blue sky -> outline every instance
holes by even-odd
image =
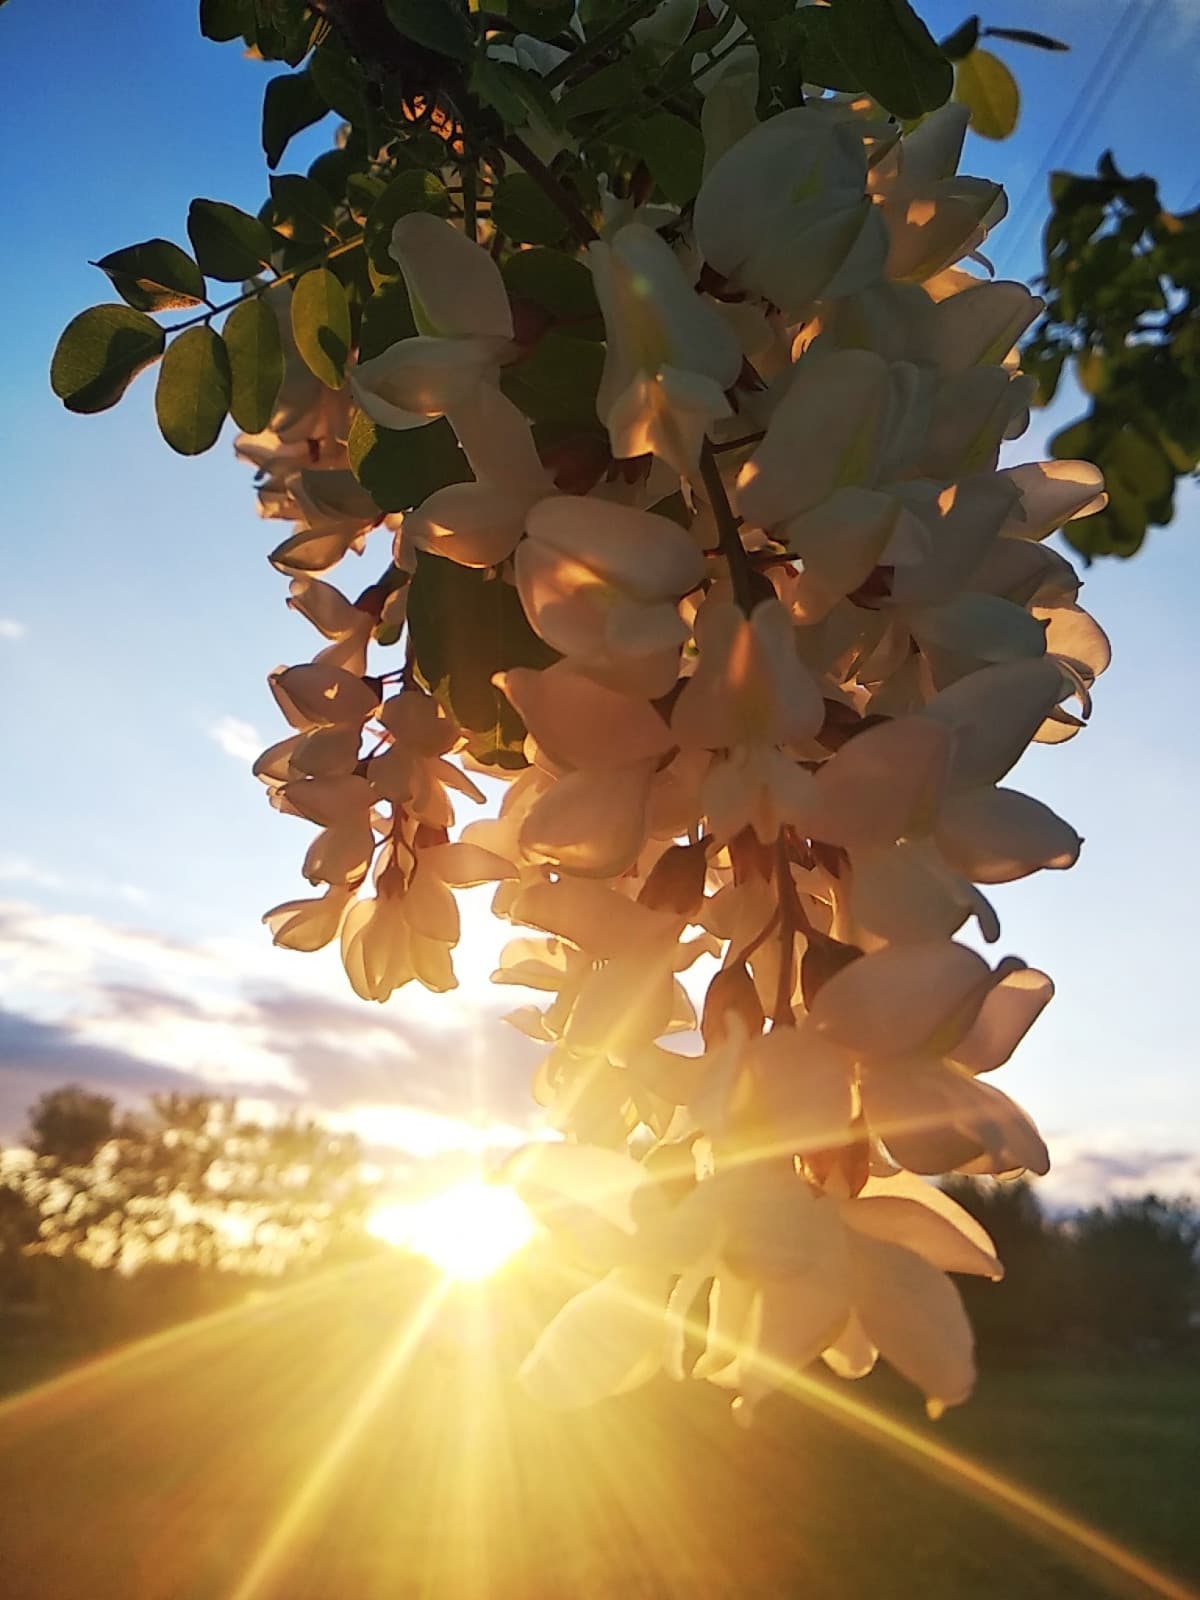
[[[58,332],[75,311],[112,295],[88,259],[153,234],[185,240],[186,203],[199,194],[257,209],[266,183],[257,129],[263,84],[275,69],[200,39],[191,6],[96,0],[13,1],[0,12],[0,174],[10,242],[0,261],[7,332],[0,381],[7,559],[0,591],[0,727],[7,758],[0,839],[0,1126],[11,1132],[33,1093],[69,1075],[139,1090],[167,1068],[257,1091],[309,1096],[352,1119],[363,1105],[418,1106],[420,1115],[393,1112],[394,1134],[417,1149],[452,1144],[459,1118],[523,1123],[528,1052],[510,1031],[478,1017],[500,1006],[486,987],[487,935],[471,936],[457,996],[404,994],[383,1011],[351,1003],[334,961],[273,952],[257,921],[263,909],[298,892],[306,826],[271,813],[236,749],[243,738],[278,736],[264,674],[311,651],[307,627],[286,611],[246,469],[233,460],[229,433],[207,457],[184,461],[157,439],[148,377],[114,410],[92,419],[69,416],[49,392],[46,370]],[[1003,1081],[1040,1119],[1059,1154],[1062,1192],[1088,1193],[1104,1182],[1200,1187],[1186,1132],[1200,1126],[1200,1086],[1191,990],[1197,872],[1192,834],[1199,769],[1189,691],[1200,667],[1194,612],[1200,514],[1190,492],[1176,521],[1134,562],[1093,567],[1083,597],[1113,637],[1116,663],[1099,687],[1094,725],[1068,747],[1034,752],[1020,772],[1025,786],[1059,809],[1088,839],[1080,866],[1070,875],[1046,874],[1000,893],[1003,945],[1053,973],[1060,993]],[[983,22],[1053,31],[1075,45],[1067,57],[1000,45],[1026,95],[1019,135],[1003,146],[971,141],[963,170],[1003,179],[1018,207],[991,250],[1005,276],[1035,270],[1046,165],[1064,161],[1083,171],[1109,146],[1123,170],[1151,170],[1176,208],[1200,200],[1193,148],[1200,0],[1096,8],[1081,1],[998,0]],[[1036,419],[1012,459],[1035,459],[1069,408]],[[284,166],[299,171],[326,142],[333,121],[295,143]],[[964,13],[941,0],[921,8],[936,33],[950,30]]]

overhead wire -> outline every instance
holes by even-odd
[[[1145,0],[1128,0],[1042,157],[1036,162],[1030,179],[1009,212],[1009,227],[999,257],[1008,271],[1016,265],[1027,240],[1031,224],[1036,224],[1040,212],[1034,203],[1052,164],[1066,168],[1075,157],[1098,108],[1108,100],[1119,78],[1127,72],[1147,42],[1157,19],[1157,8]]]

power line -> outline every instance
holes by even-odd
[[[1108,100],[1119,77],[1129,71],[1134,60],[1143,48],[1157,19],[1157,9],[1143,0],[1127,0],[1126,5],[1044,154],[1037,163],[1025,188],[1009,213],[1010,232],[1004,242],[1003,260],[1006,266],[1014,264],[1039,213],[1035,204],[1051,164],[1066,167],[1077,153],[1078,147],[1098,108]],[[1135,23],[1135,15],[1139,10],[1143,13]],[[1129,36],[1124,44],[1119,43],[1128,32]]]

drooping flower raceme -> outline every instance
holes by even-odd
[[[865,98],[820,97],[758,123],[734,78],[706,126],[715,142],[693,210],[624,207],[605,237],[580,243],[534,319],[518,285],[543,284],[547,252],[527,261],[481,218],[478,244],[449,219],[403,216],[391,241],[417,331],[351,367],[346,391],[318,391],[293,365],[269,430],[238,445],[262,472],[263,509],[298,526],[272,559],[293,578],[290,604],[322,635],[314,660],[274,672],[270,684],[291,731],[255,767],[277,809],[316,826],[302,868],[315,893],[267,913],[276,943],[308,951],[338,941],[355,992],[381,1002],[407,983],[452,987],[458,887],[493,883],[495,916],[514,925],[495,979],[534,994],[510,1020],[547,1049],[533,1089],[562,1140],[516,1157],[509,1177],[553,1231],[561,1217],[591,1284],[563,1307],[528,1357],[524,1381],[550,1404],[579,1405],[684,1367],[735,1390],[742,1415],[813,1359],[854,1378],[883,1356],[939,1407],[965,1399],[973,1380],[971,1336],[950,1273],[1001,1274],[984,1231],[927,1180],[939,1174],[1044,1172],[1048,1153],[1030,1118],[991,1081],[1053,994],[1051,978],[1012,954],[986,960],[956,936],[971,922],[989,945],[1001,934],[989,887],[1074,864],[1082,842],[1070,824],[1008,780],[1027,745],[1068,741],[1085,724],[1108,641],[1078,602],[1079,578],[1045,538],[1105,503],[1100,475],[1085,462],[1001,463],[1025,427],[1030,396],[1014,346],[1039,309],[1026,289],[966,271],[1005,205],[997,185],[956,174],[966,114],[949,106],[904,133]],[[345,442],[356,411],[394,441],[447,425],[460,449],[440,484],[388,518],[394,561],[354,601],[316,574],[365,543],[382,516],[350,472]],[[487,805],[481,772],[506,785],[497,811],[458,828],[461,807]],[[386,671],[374,652],[403,637],[405,665]],[[581,391],[548,359],[572,350]]]

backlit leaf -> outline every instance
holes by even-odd
[[[205,199],[196,199],[190,204],[187,222],[188,235],[201,270],[206,276],[228,282],[238,282],[254,276],[270,262],[272,244],[271,233],[260,220],[227,203]]]
[[[92,414],[109,408],[119,400],[134,377],[163,353],[165,333],[149,316],[124,304],[93,306],[72,319],[59,339],[51,364],[50,380],[53,391],[70,411]]]
[[[1000,140],[1009,137],[1015,129],[1019,114],[1020,98],[1017,82],[1007,66],[995,54],[977,47],[959,61],[955,69],[955,99],[967,106],[970,112],[970,125],[973,131],[985,138]]]
[[[230,395],[230,368],[222,338],[207,326],[195,326],[173,339],[164,353],[155,393],[155,410],[160,429],[166,442],[181,455],[194,455],[206,451],[215,442],[228,411]]]
[[[109,277],[117,291],[128,304],[143,312],[188,308],[205,302],[204,279],[195,261],[182,249],[169,241],[155,238],[112,252],[94,263]]]
[[[343,383],[350,349],[351,333],[350,312],[345,290],[337,277],[326,268],[317,268],[302,275],[295,284],[291,302],[292,327],[297,349],[308,367],[328,388],[337,389]]]
[[[269,422],[284,372],[282,343],[276,317],[260,296],[233,308],[222,329],[231,372],[229,411],[240,428],[252,433],[265,429]]]

